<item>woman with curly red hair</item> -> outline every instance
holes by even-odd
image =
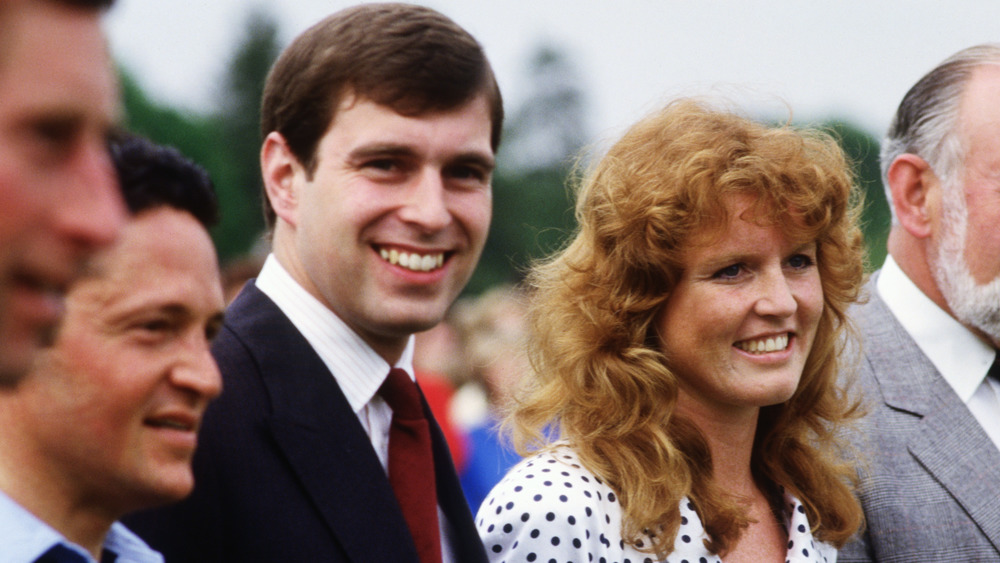
[[[577,205],[578,231],[565,249],[532,270],[529,345],[534,371],[507,421],[519,450],[530,455],[507,475],[482,505],[476,520],[488,552],[495,561],[799,561],[835,560],[836,550],[861,526],[862,514],[851,488],[853,468],[845,462],[836,426],[853,416],[856,407],[838,385],[838,358],[845,343],[846,307],[857,298],[863,275],[863,246],[851,176],[842,151],[827,134],[784,127],[771,128],[692,100],[678,100],[634,125],[595,166],[580,185]]]

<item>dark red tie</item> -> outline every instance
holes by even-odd
[[[436,494],[434,462],[428,421],[425,417],[418,389],[407,373],[403,369],[393,368],[378,392],[392,409],[393,414],[389,437],[389,479],[413,538],[421,563],[441,563],[441,539],[439,531]]]

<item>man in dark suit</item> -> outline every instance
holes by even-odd
[[[421,409],[430,422],[434,463],[419,487],[437,493],[418,505],[429,517],[415,523],[404,513],[402,496],[386,476],[395,439],[395,414],[380,390],[391,369],[412,387],[412,334],[437,325],[471,275],[485,242],[491,214],[491,177],[502,121],[502,103],[494,76],[479,44],[451,20],[428,8],[398,4],[370,4],[337,12],[294,39],[272,68],[263,92],[261,161],[274,248],[256,280],[244,289],[228,310],[224,328],[213,349],[223,375],[225,392],[206,414],[195,462],[196,488],[190,498],[175,506],[131,518],[128,523],[171,561],[310,562],[486,561],[443,438],[424,402]],[[434,520],[431,532],[421,526]]]
[[[87,256],[114,241],[126,216],[105,143],[117,112],[116,80],[100,25],[101,13],[113,2],[109,0],[0,0],[0,386],[13,386],[27,371],[38,345],[47,340],[60,317],[65,293]]]
[[[887,262],[868,284],[870,300],[852,311],[862,333],[861,382],[870,412],[860,432],[861,496],[868,528],[841,552],[839,561],[919,562],[1000,561],[1000,407],[996,357],[1000,339],[1000,164],[1000,44],[988,44],[960,51],[923,77],[903,98],[882,150],[883,171],[893,211]]]

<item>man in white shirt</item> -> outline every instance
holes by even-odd
[[[119,108],[115,76],[100,25],[101,14],[112,0],[5,0],[0,3],[0,386],[13,385],[27,371],[38,345],[48,338],[62,311],[62,302],[69,283],[79,274],[80,264],[91,253],[113,241],[126,217],[106,148],[107,135]]]
[[[840,553],[840,561],[1000,561],[1000,410],[997,353],[1000,342],[1000,106],[1000,44],[985,44],[961,51],[939,65],[914,85],[902,100],[882,150],[883,171],[893,215],[886,263],[867,286],[871,299],[851,312],[862,332],[860,372],[868,413],[858,441],[862,500],[868,528]]]
[[[193,495],[178,505],[131,517],[128,524],[170,560],[193,562],[353,561],[486,562],[486,558],[442,435],[425,403],[421,406],[430,429],[426,453],[434,462],[418,488],[433,493],[415,504],[390,480],[396,415],[382,384],[400,379],[412,390],[413,334],[436,326],[468,280],[483,249],[491,214],[491,177],[502,124],[502,102],[492,71],[479,43],[450,19],[429,8],[402,4],[366,4],[333,14],[294,39],[269,72],[262,105],[262,167],[273,249],[258,278],[246,286],[227,311],[226,325],[213,347],[227,389],[207,413],[195,466],[196,486]],[[418,507],[427,518],[411,519],[407,506]]]
[[[41,349],[30,372],[14,385],[0,388],[0,561],[7,563],[77,562],[160,563],[163,558],[115,520],[128,512],[182,499],[193,487],[191,464],[200,419],[209,401],[220,393],[221,378],[209,350],[210,340],[221,326],[224,303],[216,254],[208,230],[217,217],[217,201],[207,174],[176,152],[139,139],[115,140],[113,147],[126,202],[132,215],[115,244],[95,254],[66,296],[66,311],[50,346]]]

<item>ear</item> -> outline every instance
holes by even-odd
[[[298,160],[291,151],[284,137],[279,132],[270,132],[264,140],[260,156],[263,180],[266,194],[277,217],[293,226],[297,226],[298,195],[297,190],[299,186],[297,179],[304,177],[304,171]]]
[[[915,154],[905,153],[895,158],[889,168],[887,177],[892,197],[892,206],[899,222],[914,238],[924,238],[931,235],[933,214],[940,198],[940,181],[927,162]]]

